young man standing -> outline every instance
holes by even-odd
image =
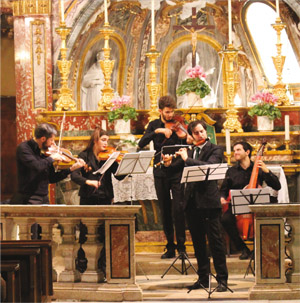
[[[232,210],[231,203],[227,201],[227,198],[231,189],[243,189],[249,184],[254,164],[250,159],[251,157],[252,148],[250,144],[242,141],[243,142],[236,142],[233,147],[234,157],[237,162],[235,166],[229,168],[227,171],[220,190],[221,194],[221,202],[223,206],[229,203],[228,210],[222,215],[221,222],[225,230],[234,244],[237,250],[241,251],[242,253],[239,258],[242,260],[247,259],[252,255],[250,251],[240,236],[237,228],[235,215],[232,214]],[[281,187],[280,183],[277,177],[270,171],[262,160],[259,160],[258,185],[262,185],[264,180],[269,186],[278,191]]]
[[[220,217],[221,215],[221,209],[220,196],[218,188],[217,181],[207,181],[187,183],[184,194],[185,208],[189,229],[191,234],[196,258],[198,266],[198,280],[188,289],[197,289],[203,287],[209,287],[210,260],[207,254],[206,237],[207,237],[217,276],[218,285],[216,289],[217,292],[223,292],[227,290],[228,270],[227,271],[225,251],[221,229]],[[177,154],[181,156],[185,166],[195,166],[221,163],[223,158],[223,152],[222,148],[210,142],[207,135],[205,122],[198,120],[190,123],[187,130],[194,140],[194,149],[188,151],[184,148],[179,150]]]
[[[183,208],[183,188],[180,182],[182,171],[181,169],[176,170],[166,168],[162,165],[155,167],[155,164],[159,163],[161,159],[161,151],[163,146],[179,144],[186,144],[186,140],[179,139],[175,132],[170,129],[165,127],[165,123],[173,120],[176,104],[175,100],[170,96],[162,96],[159,100],[159,106],[160,118],[150,122],[143,136],[139,142],[139,147],[142,148],[153,141],[156,152],[153,169],[155,186],[157,196],[159,205],[162,215],[162,220],[164,232],[167,240],[166,251],[161,257],[162,259],[175,257],[175,251],[176,247],[179,253],[185,252],[185,220]],[[174,238],[174,228],[173,223],[175,226],[176,238],[177,242],[177,246],[175,245]],[[171,190],[173,199],[171,199],[170,192]]]

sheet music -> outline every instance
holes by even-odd
[[[129,153],[124,155],[115,175],[115,176],[131,174],[145,173],[147,170],[155,153],[155,150],[151,151],[141,151],[137,153]]]
[[[196,182],[208,180],[217,180],[224,179],[228,166],[226,163],[218,163],[216,164],[205,165],[197,166],[192,166],[184,167],[183,174],[182,173],[181,183],[192,182]],[[208,173],[208,179],[207,176],[207,171]]]
[[[254,189],[249,189],[231,190],[231,198],[232,210],[233,214],[244,214],[251,213],[251,211],[249,207],[249,204],[263,204],[270,203],[270,192],[269,188],[256,188]]]
[[[118,151],[114,152],[110,155],[110,156],[102,166],[102,167],[97,170],[98,171],[93,172],[93,174],[101,174],[103,175],[111,166],[115,161],[119,155],[121,153]]]

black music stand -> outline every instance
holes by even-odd
[[[196,182],[216,180],[224,179],[228,166],[226,163],[217,163],[219,164],[214,164],[197,166],[193,166],[185,167],[182,176],[181,183]],[[209,279],[209,284],[208,291],[201,283],[199,284],[208,294],[208,298],[210,299],[211,294],[216,291],[217,287],[213,289],[211,287],[211,276],[217,281],[216,276],[210,271],[208,275]],[[220,281],[221,284],[226,287],[226,289],[233,293],[233,291],[225,284]],[[194,289],[189,289],[188,293],[192,291]],[[209,265],[210,263],[210,256],[209,258]]]
[[[256,188],[254,189],[231,190],[231,195],[232,211],[233,215],[251,214],[252,213],[248,205],[259,204],[263,204],[270,203],[270,192],[269,188]],[[254,254],[254,249],[253,249],[244,277],[244,278],[248,275],[250,270],[255,277],[255,272],[254,267],[255,263]],[[253,243],[253,247],[255,247],[255,237]],[[253,224],[254,227],[254,216],[252,216]],[[252,265],[253,262],[253,267]]]
[[[142,151],[135,153],[128,153],[124,155],[114,176],[128,175],[131,181],[131,205],[133,204],[132,187],[132,174],[141,174],[146,173],[151,163],[151,161],[155,153],[154,149],[153,151]]]

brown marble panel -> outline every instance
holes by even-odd
[[[280,224],[264,225],[262,224],[260,228],[261,238],[261,275],[262,279],[273,279],[281,277],[280,266]]]
[[[130,226],[127,224],[123,225],[110,225],[111,243],[111,278],[131,278],[130,265],[130,240],[129,242],[130,236],[129,234],[130,230]]]

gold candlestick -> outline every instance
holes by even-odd
[[[285,144],[285,148],[288,152],[290,149],[289,145],[290,141],[291,140],[284,140]]]
[[[147,83],[147,87],[149,94],[151,102],[149,116],[149,122],[154,120],[158,118],[159,116],[158,108],[157,103],[158,96],[160,95],[161,87],[161,83],[157,83],[156,81],[157,71],[156,64],[156,60],[160,55],[160,53],[156,51],[155,45],[152,45],[149,52],[145,54],[147,55],[146,56],[150,58],[150,83]]]
[[[231,165],[231,154],[225,153],[225,155],[227,159],[227,164],[230,165]]]
[[[67,60],[66,38],[72,29],[66,26],[65,22],[60,22],[60,27],[56,28],[56,32],[61,36],[61,50],[60,48],[61,56],[61,60],[58,60],[57,63],[61,76],[61,86],[58,100],[55,105],[56,111],[69,110],[76,110],[76,104],[72,97],[72,92],[70,88],[69,90],[68,83],[68,78],[70,73],[70,69],[72,64],[72,60]]]
[[[277,55],[276,57],[272,57],[273,61],[273,63],[277,72],[277,82],[274,86],[274,88],[272,92],[279,98],[278,103],[278,105],[290,105],[290,101],[287,95],[286,96],[287,89],[286,91],[286,86],[287,85],[282,82],[282,72],[286,57],[281,55],[282,51],[281,35],[281,31],[287,26],[283,23],[282,24],[280,17],[277,17],[276,20],[275,24],[272,24],[272,26],[275,30],[277,34],[277,41],[276,45],[277,51]]]
[[[109,110],[111,106],[111,100],[113,99],[114,95],[114,91],[112,87],[111,86],[111,76],[113,69],[115,61],[116,60],[110,60],[110,53],[111,49],[109,46],[109,39],[110,35],[115,31],[110,27],[108,22],[105,22],[104,26],[100,31],[104,36],[104,47],[102,48],[104,55],[104,60],[99,60],[100,65],[102,69],[104,76],[104,87],[101,89],[102,93],[102,98],[98,103],[98,110],[105,110],[105,109]]]
[[[235,131],[239,132],[243,132],[241,124],[238,120],[238,116],[237,111],[234,107],[234,99],[236,90],[235,79],[234,66],[234,62],[239,52],[234,48],[232,44],[229,44],[226,50],[223,51],[225,65],[226,75],[226,83],[225,83],[227,90],[227,100],[226,105],[228,109],[226,112],[226,120],[223,125],[222,133],[225,133],[225,129],[229,129],[231,133]]]

